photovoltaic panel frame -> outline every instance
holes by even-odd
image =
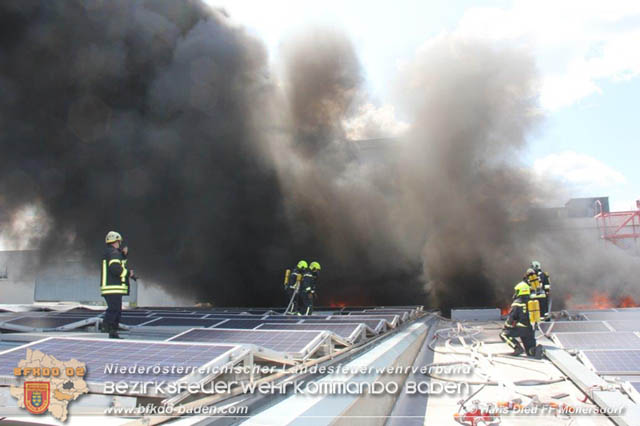
[[[601,375],[638,375],[640,382],[640,350],[584,350],[579,352],[578,356],[581,361],[595,372]]]
[[[303,359],[317,351],[322,344],[326,344],[331,337],[331,333],[319,331],[275,330],[256,330],[211,328],[209,329],[191,329],[170,338],[166,341],[188,342],[192,341],[203,342],[213,342],[223,344],[251,344],[277,352],[286,354],[296,359]]]
[[[626,331],[635,332],[640,332],[640,321],[634,320],[607,320],[606,323],[613,329],[618,332]]]
[[[352,343],[357,342],[366,338],[365,329],[365,325],[357,323],[325,324],[293,324],[271,323],[264,323],[257,328],[260,330],[320,330],[331,332]]]
[[[613,330],[606,325],[603,321],[558,321],[556,322],[544,322],[539,324],[541,329],[545,334],[550,333],[595,332],[609,332]]]
[[[210,327],[218,324],[224,320],[220,319],[212,319],[192,318],[162,317],[155,318],[151,318],[146,322],[138,324],[138,326],[149,327],[156,327],[160,326],[171,327]]]
[[[595,311],[593,312],[586,312],[582,314],[587,320],[633,320],[640,321],[640,312],[631,311],[625,312],[619,312],[615,311],[611,312],[601,312]]]
[[[90,317],[62,316],[40,315],[26,315],[0,323],[0,328],[16,331],[21,331],[25,332],[42,329],[49,329],[72,328],[76,325],[79,327],[89,325],[98,322],[98,316]]]
[[[577,332],[575,333],[552,333],[553,340],[565,349],[581,349],[585,350],[592,349],[640,349],[640,338],[635,333],[629,332],[604,332],[582,333]]]
[[[13,373],[13,369],[18,366],[19,362],[26,358],[27,350],[38,350],[61,361],[68,361],[72,359],[85,363],[87,370],[86,381],[91,391],[101,393],[104,382],[114,382],[123,381],[128,383],[166,381],[166,382],[191,381],[199,382],[205,379],[208,374],[199,374],[197,369],[201,367],[205,368],[220,367],[248,355],[251,351],[246,347],[238,345],[226,345],[199,343],[161,342],[126,340],[114,340],[64,337],[53,337],[34,342],[0,353],[0,384],[16,384],[17,380]],[[170,369],[165,373],[153,373],[131,374],[127,367],[152,368],[158,366]],[[107,365],[124,366],[124,371],[109,372]],[[151,388],[149,396],[155,396]]]

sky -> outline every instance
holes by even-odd
[[[261,39],[266,44],[272,63],[277,64],[281,43],[290,36],[312,25],[332,26],[346,33],[355,45],[364,69],[367,91],[373,100],[366,114],[385,120],[398,122],[392,128],[400,130],[407,127],[394,108],[393,83],[399,72],[429,40],[444,34],[483,40],[493,43],[520,46],[534,57],[539,73],[540,105],[545,118],[540,127],[530,138],[528,149],[519,160],[537,174],[561,181],[568,190],[568,196],[609,196],[612,210],[635,210],[635,200],[640,198],[640,168],[638,164],[640,157],[640,1],[509,1],[495,0],[481,1],[397,0],[393,1],[271,0],[267,2],[243,0],[208,0],[211,5],[225,8],[233,21]]]

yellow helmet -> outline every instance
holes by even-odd
[[[308,265],[306,261],[302,260],[300,260],[297,264],[297,268],[300,269],[304,269],[308,268]]]
[[[111,231],[106,235],[105,242],[108,244],[118,241],[122,242],[122,237],[118,232],[114,231]]]
[[[530,295],[530,287],[527,283],[523,282],[519,282],[514,288],[515,292],[514,297],[517,297],[525,295]]]
[[[318,271],[321,270],[321,266],[320,265],[317,261],[312,261],[309,267],[309,269],[313,271],[318,270]]]

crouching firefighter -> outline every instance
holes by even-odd
[[[284,284],[286,293],[289,298],[289,303],[285,311],[285,314],[300,314],[300,297],[299,295],[301,283],[304,275],[307,272],[308,264],[305,260],[300,260],[292,271],[287,270]]]
[[[512,355],[517,356],[525,352],[529,356],[535,357],[539,360],[542,356],[542,346],[536,346],[535,334],[531,324],[530,318],[527,307],[530,293],[530,286],[524,282],[520,282],[514,288],[515,292],[513,297],[514,299],[509,313],[505,322],[504,329],[500,336],[514,351]],[[522,342],[522,346],[518,340],[518,337]]]
[[[128,248],[122,246],[122,236],[114,231],[110,231],[106,236],[105,241],[107,245],[101,263],[101,283],[100,285],[101,295],[106,299],[107,307],[103,321],[103,330],[109,333],[109,338],[120,338],[118,331],[122,308],[122,297],[129,294],[129,278],[136,279],[133,270],[127,268],[127,259],[126,259]]]
[[[303,312],[304,315],[313,315],[313,310],[314,299],[316,296],[318,274],[321,269],[320,264],[315,261],[310,263],[308,271],[304,273],[301,284]]]

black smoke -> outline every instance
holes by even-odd
[[[282,288],[283,270],[301,259],[322,263],[320,303],[381,304],[431,304],[439,307],[504,305],[530,261],[536,258],[549,267],[560,288],[630,287],[627,274],[638,266],[602,255],[601,250],[587,252],[571,233],[563,235],[553,231],[556,221],[530,215],[544,195],[519,159],[539,121],[536,67],[530,55],[518,49],[444,36],[431,40],[399,74],[397,105],[411,126],[407,133],[388,144],[372,162],[361,154],[362,144],[346,140],[344,123],[354,119],[368,98],[363,89],[364,76],[355,47],[344,34],[332,29],[311,29],[284,42],[279,62],[272,66],[262,43],[228,20],[226,13],[194,0],[70,0],[65,2],[14,0],[0,2],[0,223],[6,225],[32,206],[44,212],[38,240],[44,262],[83,253],[86,265],[96,268],[104,236],[108,230],[120,230],[129,244],[131,264],[142,278],[184,298],[224,305],[262,306],[285,304]],[[20,240],[20,226],[6,226],[1,235]],[[603,273],[614,266],[619,274]]]
[[[370,212],[371,203],[364,197],[359,207],[345,190],[335,191],[352,159],[347,148],[335,142],[342,137],[339,125],[361,80],[358,59],[349,43],[338,34],[329,34],[319,45],[309,38],[292,47],[285,61],[287,88],[282,102],[262,43],[229,23],[224,12],[211,9],[199,1],[4,1],[0,6],[0,151],[1,210],[9,213],[28,205],[39,204],[49,218],[49,231],[41,243],[44,261],[66,256],[67,251],[86,253],[85,263],[96,266],[104,234],[111,229],[121,231],[130,246],[131,263],[139,275],[173,293],[222,305],[277,305],[282,303],[281,282],[284,269],[301,258],[322,262],[323,303],[345,300],[354,303],[420,303],[425,296],[418,280],[419,260],[408,266],[390,261],[396,250],[379,227],[384,211]],[[309,162],[319,164],[309,172],[297,168]],[[363,226],[360,214],[372,215],[371,222]],[[273,108],[290,108],[281,116]]]

